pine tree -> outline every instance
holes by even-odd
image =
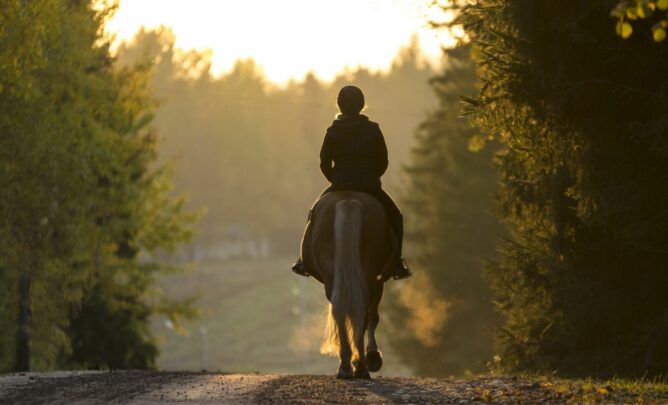
[[[406,169],[408,186],[403,194],[407,231],[407,245],[409,259],[416,267],[416,279],[404,288],[401,300],[406,308],[395,320],[395,327],[404,333],[394,334],[393,345],[406,363],[421,375],[448,375],[484,371],[486,362],[492,358],[492,324],[495,319],[489,290],[482,278],[483,261],[494,257],[494,241],[499,228],[491,209],[493,205],[492,195],[496,186],[496,176],[491,157],[495,149],[494,143],[484,146],[484,140],[461,114],[461,96],[473,96],[477,91],[475,74],[468,45],[445,51],[446,68],[443,73],[430,81],[439,101],[437,109],[430,114],[417,131],[410,164]],[[426,291],[431,291],[432,299],[426,299]]]
[[[499,209],[512,234],[502,245],[502,258],[488,273],[507,324],[499,332],[499,350],[504,368],[556,371],[569,374],[622,375],[662,374],[668,371],[667,324],[668,246],[668,159],[666,91],[667,87],[668,48],[638,35],[626,40],[617,37],[608,15],[617,1],[593,0],[482,0],[467,8],[460,19],[475,47],[483,81],[480,96],[470,104],[477,125],[500,139],[505,148],[499,156],[500,174]]]

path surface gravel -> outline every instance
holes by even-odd
[[[126,371],[96,372],[81,372],[21,373],[0,375],[0,404],[31,404],[50,403],[73,404],[118,403],[127,404],[180,403],[218,403],[241,404],[247,403],[304,404],[342,403],[347,404],[374,404],[393,403],[404,404],[453,403],[457,404],[490,402],[508,403],[566,402],[575,400],[572,393],[551,389],[551,385],[519,377],[490,377],[462,380],[415,378],[389,378],[379,377],[372,380],[336,380],[333,376],[262,374],[238,374],[178,372]]]

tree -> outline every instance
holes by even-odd
[[[666,286],[668,282],[668,264],[664,249],[668,241],[668,193],[664,190],[668,177],[668,143],[666,139],[668,49],[636,36],[625,40],[617,39],[606,21],[614,1],[481,0],[467,8],[459,19],[473,43],[483,82],[479,97],[469,104],[474,123],[501,141],[503,148],[498,157],[500,172],[499,207],[512,236],[502,242],[500,262],[490,267],[487,275],[497,296],[498,307],[506,321],[498,336],[501,364],[505,369],[555,371],[567,374],[610,375],[649,375],[665,373],[668,368],[668,351],[663,343],[668,337]]]
[[[416,279],[399,294],[405,310],[392,312],[395,328],[403,333],[393,333],[391,342],[405,363],[412,367],[419,375],[449,375],[484,371],[486,362],[493,357],[491,328],[495,319],[490,292],[482,277],[483,260],[493,259],[495,240],[499,227],[491,211],[493,204],[492,194],[496,187],[496,177],[491,158],[496,148],[493,143],[484,147],[480,143],[475,130],[461,114],[461,96],[474,96],[477,90],[475,73],[468,45],[444,51],[446,67],[442,73],[431,80],[431,85],[439,100],[439,105],[422,123],[416,133],[410,163],[406,168],[408,186],[403,194],[407,227],[407,246],[409,259],[416,267]],[[431,290],[432,300],[425,300],[425,294]]]
[[[112,299],[117,303],[147,300],[157,273],[168,269],[153,260],[139,260],[137,253],[173,248],[190,235],[191,215],[182,211],[183,201],[168,196],[169,183],[166,170],[152,167],[155,156],[155,135],[148,129],[154,104],[147,90],[145,71],[135,69],[115,70],[105,41],[101,36],[101,27],[111,8],[96,11],[91,2],[66,2],[55,0],[28,2],[11,0],[4,3],[0,19],[0,122],[2,163],[0,175],[0,275],[2,332],[0,336],[0,368],[20,370],[50,368],[70,364],[76,316],[70,317],[89,302],[88,297],[108,280],[115,280],[123,273],[131,282],[117,288],[125,291]],[[192,309],[155,300],[146,307],[152,312],[161,311],[173,315],[192,315]],[[139,320],[145,325],[134,331],[143,344],[153,344],[145,329],[146,317]],[[90,335],[103,331],[87,330]]]

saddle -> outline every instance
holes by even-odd
[[[338,190],[329,190],[323,193],[314,203],[308,213],[308,223],[304,235],[303,241],[310,239],[311,233],[314,223],[318,223],[318,215],[320,215],[320,211],[319,207],[334,193],[340,193],[351,194],[351,198],[354,193],[362,193],[365,195],[357,197],[369,208],[369,204],[376,206],[379,210],[385,214],[387,221],[387,213],[383,205],[373,194],[355,190]],[[402,278],[400,268],[405,267],[408,272],[408,268],[400,261],[398,239],[388,221],[388,229],[391,234],[395,236],[391,248],[393,258],[389,263],[397,263],[389,265],[387,272],[389,273],[383,276],[384,281],[390,278]],[[307,259],[306,265],[300,258],[292,268],[295,273],[306,277],[311,276],[322,282],[318,274],[316,269],[311,269]]]

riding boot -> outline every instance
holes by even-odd
[[[310,275],[307,270],[306,267],[301,258],[298,258],[296,262],[291,268],[293,272],[297,274],[305,277],[309,277]]]
[[[295,263],[291,268],[293,272],[297,274],[305,277],[309,277],[310,275],[301,257],[299,257]],[[313,209],[310,209],[308,215],[306,228],[305,235],[311,223]],[[315,278],[318,279],[318,277]]]
[[[394,275],[391,277],[396,280],[399,280],[411,277],[412,273],[409,268],[406,261],[403,257],[402,253],[403,243],[403,219],[401,214],[396,214],[391,220],[391,225],[394,230],[397,237],[397,247],[398,259],[394,267]]]
[[[397,249],[398,247],[398,260],[394,267],[395,268],[395,272],[392,278],[396,280],[408,278],[412,276],[412,273],[409,268],[406,261],[402,255],[402,247],[403,243],[402,239],[399,239]],[[403,233],[403,226],[398,230]]]

